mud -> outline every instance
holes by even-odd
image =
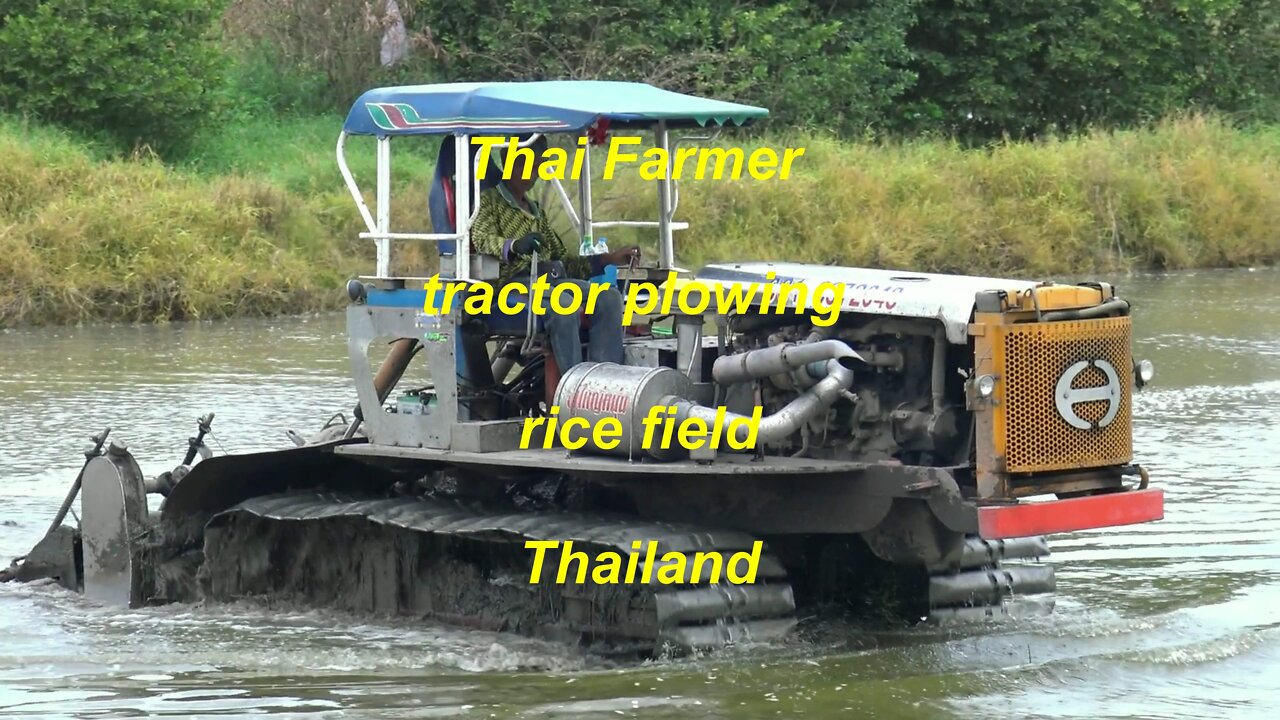
[[[70,590],[79,590],[83,571],[83,560],[80,548],[79,533],[69,525],[63,525],[44,536],[26,556],[15,559],[9,567],[0,571],[0,582],[30,582],[42,579],[49,579]]]
[[[205,533],[204,562],[197,576],[203,597],[221,601],[258,598],[391,616],[425,617],[486,629],[588,643],[647,644],[652,652],[667,646],[720,645],[741,635],[776,635],[790,626],[795,603],[780,563],[771,554],[760,558],[756,582],[717,592],[697,585],[630,584],[600,585],[557,582],[563,553],[548,550],[539,583],[530,583],[535,554],[525,547],[526,540],[573,539],[575,551],[593,556],[606,551],[627,551],[636,539],[654,540],[657,556],[673,551],[687,557],[712,550],[725,554],[751,546],[755,540],[741,533],[583,514],[525,511],[504,513],[427,498],[364,498],[299,491],[249,500],[215,517]]]

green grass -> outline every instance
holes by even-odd
[[[742,257],[961,273],[1034,276],[1274,263],[1280,256],[1280,126],[1240,131],[1214,118],[1188,117],[1167,120],[1150,128],[972,149],[942,140],[863,144],[818,137],[771,138],[769,146],[806,146],[792,179],[779,182],[683,182],[678,216],[694,225],[679,237],[678,254],[687,265]],[[652,192],[636,180],[606,192],[616,210],[599,214],[637,216],[650,211]]]
[[[114,159],[65,135],[9,121],[0,124],[0,313],[0,325],[71,322],[102,319],[139,321],[292,312],[337,305],[334,289],[358,265],[347,244],[335,241],[351,225],[324,199],[288,191],[268,181],[250,176],[205,177],[166,166],[155,159]]]
[[[677,215],[693,227],[677,235],[677,255],[686,267],[717,260],[775,259],[933,271],[1030,276],[1121,272],[1134,269],[1270,264],[1280,257],[1280,125],[1241,130],[1211,116],[1169,119],[1147,128],[971,150],[941,139],[859,144],[815,135],[750,140],[749,146],[804,146],[790,181],[685,181]],[[0,326],[104,320],[146,321],[295,312],[337,307],[345,278],[372,271],[372,244],[355,236],[363,228],[333,160],[340,117],[231,124],[200,134],[180,158],[120,158],[97,144],[13,119],[0,119]],[[426,230],[426,197],[437,141],[395,140],[393,222],[396,230]],[[631,173],[595,187],[597,219],[652,219],[656,214],[656,189]],[[401,242],[394,267],[401,273],[431,273],[436,265],[431,246]],[[355,137],[347,146],[354,175],[369,192],[373,185],[373,141]],[[637,242],[653,252],[652,232],[616,230],[607,233],[612,243]]]

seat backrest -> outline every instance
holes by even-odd
[[[455,212],[456,187],[455,182],[456,160],[455,142],[453,136],[445,136],[442,141],[429,194],[429,215],[434,233],[456,233]],[[490,158],[490,168],[484,179],[480,181],[480,191],[496,186],[500,180],[500,171]],[[436,241],[441,255],[454,253],[456,242],[449,240]],[[479,149],[479,145],[471,145],[468,161],[474,167],[475,156]],[[472,193],[469,206],[474,210],[477,199]]]

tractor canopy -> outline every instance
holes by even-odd
[[[613,127],[649,127],[662,120],[669,128],[743,125],[768,115],[768,109],[671,92],[643,83],[603,81],[545,81],[537,82],[457,83],[380,88],[367,91],[353,104],[344,124],[344,132],[351,135],[502,135],[524,133],[580,132],[603,120]]]

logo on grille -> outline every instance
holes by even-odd
[[[1106,427],[1114,420],[1119,410],[1121,386],[1119,375],[1113,365],[1104,358],[1075,362],[1058,379],[1055,390],[1055,405],[1060,416],[1073,427],[1084,430]],[[1090,366],[1096,368],[1106,375],[1107,381],[1105,385],[1079,388],[1072,388],[1073,381]],[[1107,402],[1107,410],[1101,419],[1094,423],[1079,415],[1075,409],[1076,405],[1088,402]]]

